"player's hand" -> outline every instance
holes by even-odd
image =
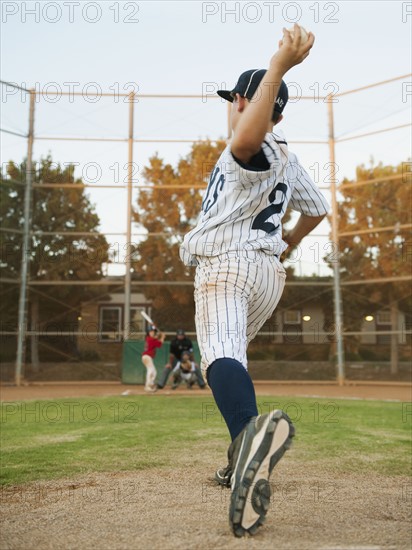
[[[302,44],[301,37],[301,31],[299,25],[295,24],[294,29],[293,36],[287,29],[283,28],[283,38],[279,42],[279,49],[272,58],[270,64],[280,69],[285,73],[294,66],[301,63],[309,54],[310,50],[313,46],[315,39],[313,33],[309,32],[307,41]]]
[[[291,232],[289,233],[284,233],[282,236],[282,240],[288,244],[289,248],[293,248],[297,247],[300,243],[300,241],[293,237],[292,233]]]
[[[165,368],[170,369],[172,368],[172,365],[169,363],[165,365]]]

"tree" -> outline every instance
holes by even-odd
[[[411,304],[410,282],[380,283],[380,278],[397,277],[411,274],[406,247],[411,246],[411,180],[410,163],[405,162],[395,166],[372,165],[367,169],[363,164],[356,169],[356,185],[344,189],[345,185],[355,183],[347,179],[343,180],[340,192],[343,198],[338,207],[339,233],[344,235],[339,238],[341,255],[340,260],[343,281],[371,279],[376,279],[376,284],[372,285],[346,287],[343,297],[345,326],[351,330],[360,330],[362,320],[365,314],[386,308],[391,311],[392,330],[397,330],[398,307],[404,308]],[[398,335],[391,335],[391,372],[396,373],[398,359]],[[350,235],[345,235],[346,231],[355,233]],[[370,184],[362,184],[371,180]],[[366,228],[368,233],[362,233]]]
[[[156,322],[169,330],[174,330],[179,327],[194,331],[193,275],[192,270],[183,265],[179,257],[179,247],[184,234],[194,227],[201,208],[202,190],[193,186],[206,187],[210,173],[219,156],[225,147],[225,142],[221,141],[214,143],[208,141],[193,144],[190,152],[185,158],[181,158],[175,168],[166,163],[156,155],[149,159],[149,166],[145,168],[143,173],[146,183],[153,185],[153,189],[140,191],[134,216],[134,220],[149,232],[148,237],[137,245],[133,266],[137,278],[146,281],[189,281],[187,286],[169,286],[151,285],[146,287],[145,295],[152,300]]]
[[[104,236],[98,235],[99,218],[84,189],[66,187],[58,188],[45,188],[34,187],[32,199],[32,218],[31,222],[29,280],[76,281],[100,279],[103,275],[102,264],[108,261],[108,244]],[[0,219],[2,227],[7,230],[20,231],[20,233],[1,232],[1,270],[3,278],[17,280],[20,274],[24,203],[24,189],[26,162],[18,165],[10,160],[5,174],[1,174],[1,194]],[[78,308],[81,302],[89,300],[97,294],[95,288],[84,286],[48,286],[30,287],[29,299],[31,326],[36,331],[52,321],[54,330],[73,330],[77,325]],[[63,167],[48,156],[41,159],[33,175],[33,182],[39,184],[53,183],[82,184],[82,180],[74,178],[74,165],[68,165]],[[2,284],[1,288],[2,302],[1,309],[2,321],[9,327],[17,327],[17,309],[19,289],[18,285]],[[96,235],[84,236],[74,238],[63,234],[68,231],[85,232],[96,232]],[[37,363],[37,338],[32,338],[32,360]]]

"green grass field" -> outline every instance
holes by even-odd
[[[67,399],[48,401],[32,401],[5,403],[1,404],[1,482],[4,486],[97,472],[112,472],[172,466],[183,450],[190,458],[190,448],[200,443],[216,450],[216,462],[221,462],[229,441],[227,430],[211,397],[195,397],[132,396],[128,397]],[[411,474],[411,407],[409,403],[325,399],[260,397],[258,401],[262,413],[282,407],[294,421],[296,428],[294,451],[295,459],[301,462],[318,462],[323,469],[335,468],[338,461],[340,472],[372,472],[390,476]]]

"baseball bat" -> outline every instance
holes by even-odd
[[[145,311],[140,311],[140,312],[142,316],[149,324],[154,326],[157,327],[156,325],[150,317]]]

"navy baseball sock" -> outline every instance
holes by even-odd
[[[255,393],[253,383],[248,372],[239,361],[231,358],[221,358],[213,362],[209,367],[207,371],[207,379],[218,407],[228,427],[232,440],[241,432],[251,418],[258,415]]]

